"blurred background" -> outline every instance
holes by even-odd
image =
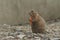
[[[33,9],[39,13],[41,14],[41,15],[46,21],[55,19],[60,18],[60,0],[0,0],[0,24],[7,24],[11,25],[12,24],[22,24],[29,23],[28,17],[29,19],[29,14],[28,14],[31,10],[32,9]]]

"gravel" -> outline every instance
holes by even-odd
[[[11,26],[6,24],[2,25],[0,25],[0,40],[60,40],[60,22],[55,22],[57,23],[48,24],[46,28],[46,31],[49,32],[45,34],[41,34],[37,33],[39,34],[32,33],[31,28],[31,26],[30,25],[22,26]]]

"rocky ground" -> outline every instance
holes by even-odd
[[[29,25],[19,26],[13,26],[5,24],[4,25],[0,25],[0,40],[60,40],[60,22],[56,22],[54,23],[48,24],[46,28],[47,33],[45,34],[41,34],[37,33],[39,34],[32,33],[31,28]]]

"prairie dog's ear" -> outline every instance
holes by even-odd
[[[32,8],[31,13],[34,13],[34,10]]]
[[[34,14],[34,10],[32,9],[29,13],[30,17],[31,16]]]

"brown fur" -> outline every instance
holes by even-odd
[[[34,33],[45,33],[45,20],[37,13],[32,10],[29,14],[32,20],[32,21],[29,22],[32,23],[31,26],[33,34]]]

